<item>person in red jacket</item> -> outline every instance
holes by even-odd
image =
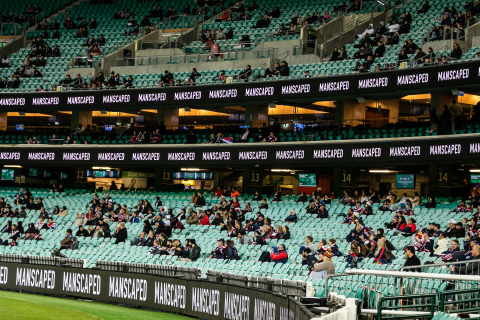
[[[220,198],[223,194],[223,192],[219,186],[215,192],[214,191],[214,196]]]
[[[402,230],[402,232],[407,234],[411,234],[416,232],[416,224],[415,226],[416,220],[412,218],[409,218],[408,220],[408,224]]]
[[[205,211],[203,211],[202,214],[201,218],[199,222],[199,225],[205,226],[206,225],[210,226],[210,221],[208,216],[207,216]]]
[[[285,246],[281,244],[278,246],[278,250],[276,247],[273,247],[271,252],[272,252],[270,256],[271,260],[271,262],[277,263],[281,263],[283,264],[287,262],[288,260],[288,255],[285,249]]]

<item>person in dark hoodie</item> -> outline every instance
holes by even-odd
[[[151,225],[149,220],[144,220],[144,226],[143,231],[145,234],[149,234],[150,231],[153,231],[153,227]]]
[[[253,239],[254,244],[259,245],[265,245],[267,244],[264,237],[262,235],[260,230],[258,228],[258,231],[257,229],[252,237],[252,241]]]
[[[148,236],[144,244],[144,246],[148,247],[152,247],[155,239],[155,236],[153,230],[151,230],[148,234]]]
[[[17,230],[18,230],[20,234],[24,234],[24,230],[23,223],[22,221],[18,221],[17,224]]]
[[[102,227],[102,231],[103,231],[104,238],[111,238],[111,234],[110,229],[106,226],[108,226],[108,224],[104,224]]]
[[[6,226],[2,229],[1,233],[11,233],[12,229],[12,221],[7,221],[7,222]]]
[[[29,233],[30,234],[35,233],[35,231],[39,231],[35,228],[34,223],[30,223],[28,226],[28,228],[25,232],[25,233]]]
[[[77,237],[81,236],[85,237],[89,237],[89,233],[87,229],[86,231],[83,226],[84,225],[80,225],[79,228],[79,230],[77,231],[75,236]]]
[[[430,201],[424,204],[424,207],[427,208],[436,208],[436,204],[435,197],[430,197]]]

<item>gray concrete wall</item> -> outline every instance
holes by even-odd
[[[287,51],[289,51],[291,55],[294,47],[300,45],[300,40],[285,40],[283,41],[282,41],[265,42],[257,46],[255,49],[263,49],[274,48],[278,49],[278,53],[279,55]]]
[[[349,17],[342,16],[338,18],[331,21],[315,30],[315,32],[317,39],[319,43],[323,43],[324,36],[325,37],[329,37],[333,34],[339,31],[340,28],[343,28],[346,23],[351,20],[351,19],[350,15]]]
[[[372,19],[369,19],[364,22],[360,23],[353,28],[346,31],[340,35],[332,39],[327,39],[327,41],[324,45],[324,57],[328,57],[336,46],[339,48],[344,45],[349,43],[353,43],[356,35],[361,33],[367,28],[370,23],[374,23],[375,29],[381,21],[385,21],[385,12],[375,14]],[[345,19],[347,19],[350,17],[346,16]],[[351,53],[348,53],[350,58]]]
[[[153,65],[139,66],[117,67],[112,67],[109,72],[114,71],[122,75],[129,74],[163,73],[166,70],[173,73],[180,72],[189,72],[195,67],[200,74],[204,70],[240,69],[244,69],[249,64],[251,65],[252,69],[257,67],[268,66],[272,63],[270,58],[263,58],[261,59],[253,59],[230,61],[209,62],[186,64],[167,64]]]
[[[5,56],[9,57],[10,55],[11,54],[17,52],[18,50],[26,47],[26,36],[17,36],[17,38],[11,42],[4,46],[0,47],[0,55],[1,57]]]
[[[95,68],[74,68],[67,71],[66,71],[64,75],[69,75],[73,78],[71,79],[75,78],[76,73],[77,74],[80,74],[82,78],[88,76],[94,78],[96,75],[97,74]],[[109,76],[109,74],[107,74],[104,76]]]
[[[319,56],[314,54],[305,54],[307,55],[290,56],[286,59],[289,64],[289,65],[298,64],[305,64],[321,62],[321,60]]]
[[[159,40],[159,31],[155,31],[141,38],[136,41],[123,47],[111,54],[102,59],[102,66],[105,68],[110,68],[111,66],[115,66],[115,61],[116,63],[117,58],[122,58],[124,54],[124,50],[131,50],[132,54],[132,58],[133,56],[134,58],[137,47],[138,42],[144,40],[148,40],[150,41],[155,40]]]
[[[153,49],[139,50],[135,53],[135,57],[149,57],[165,55],[182,55],[184,54],[181,49],[175,48],[171,48],[173,49]]]
[[[430,47],[432,48],[434,52],[450,50],[453,50],[453,45],[457,42],[464,53],[468,50],[467,48],[467,44],[465,41],[445,40],[440,40],[442,41],[438,41],[428,42],[422,45],[422,50],[427,53],[427,49]]]

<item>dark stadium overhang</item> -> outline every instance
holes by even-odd
[[[404,138],[400,139],[393,138],[361,140],[340,140],[316,142],[223,144],[195,145],[132,145],[126,146],[104,145],[80,145],[58,146],[32,145],[0,146],[0,159],[2,164],[75,166],[80,165],[102,165],[118,167],[133,167],[137,166],[170,168],[181,167],[223,168],[228,167],[234,168],[251,167],[300,169],[308,166],[329,167],[337,166],[350,167],[366,167],[418,165],[480,163],[480,134],[464,134],[462,135]]]
[[[359,96],[375,100],[399,98],[406,95],[449,91],[455,89],[475,92],[480,90],[479,72],[480,61],[469,61],[471,62],[450,63],[446,65],[344,75],[287,80],[261,81],[242,83],[181,87],[111,90],[75,91],[22,93],[0,93],[0,111],[45,112],[83,110],[132,111],[148,108],[183,108],[187,107],[209,109],[230,106],[264,105],[274,101],[285,104],[307,104],[318,101],[351,100]]]

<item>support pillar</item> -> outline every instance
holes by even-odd
[[[335,110],[335,121],[336,125],[342,125],[344,120],[344,116],[345,102],[344,100],[338,100],[336,101]]]
[[[78,126],[81,123],[84,128],[88,125],[92,126],[92,112],[90,111],[72,111],[71,122],[71,130],[74,131]]]
[[[252,128],[260,128],[264,125],[262,124],[265,123],[268,125],[268,105],[258,105],[254,106],[246,106],[245,109],[245,125],[249,125]]]
[[[7,125],[8,113],[6,112],[0,112],[0,131],[4,131],[7,130]]]
[[[334,167],[333,187],[333,191],[338,195],[342,193],[342,182],[343,168],[341,167]]]
[[[438,166],[436,165],[430,165],[429,168],[429,190],[428,194],[433,197],[437,196],[437,190],[438,170]]]
[[[457,101],[457,97],[452,95],[451,92],[433,92],[435,93],[431,93],[431,99],[430,110],[434,109],[438,111],[437,115],[441,115],[444,109],[445,105],[449,106],[452,104],[452,100],[456,99]]]
[[[164,184],[163,186],[162,181],[163,169],[157,166],[156,168],[155,166],[155,170],[154,187],[155,191],[159,191],[163,189],[164,188]]]
[[[179,109],[178,108],[174,109],[157,109],[157,115],[156,120],[159,125],[163,122],[166,127],[167,130],[177,129],[178,128],[179,116]]]

